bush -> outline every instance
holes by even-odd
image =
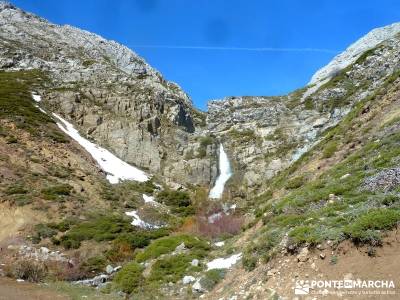
[[[377,230],[388,230],[396,226],[400,219],[400,211],[393,209],[373,209],[363,215],[359,217],[351,224],[345,227],[345,233],[351,237],[355,242],[368,243],[373,245],[380,244],[381,237]]]
[[[32,260],[20,260],[22,261],[18,261],[13,265],[12,274],[15,278],[20,279],[21,279],[33,282],[38,282],[43,280],[47,273],[47,268],[43,263],[34,261]]]
[[[191,203],[190,197],[188,193],[186,192],[169,190],[165,190],[157,194],[157,201],[161,203],[165,204],[169,206],[182,207],[186,207],[190,205]]]
[[[323,151],[323,158],[328,158],[332,157],[335,152],[337,151],[338,143],[335,141],[331,141],[327,143]]]
[[[26,130],[31,134],[35,136],[38,136],[44,132],[57,131],[59,130],[54,126],[50,126],[48,125],[54,123],[53,119],[49,116],[43,113],[34,105],[34,101],[32,100],[31,91],[37,86],[42,84],[47,81],[46,75],[43,72],[35,70],[28,71],[20,71],[10,72],[0,71],[0,118],[14,121],[17,127]]]
[[[67,184],[62,184],[58,185],[42,189],[41,192],[44,199],[49,200],[56,200],[63,196],[67,196],[70,195],[71,191],[73,188],[71,185]]]
[[[289,233],[289,237],[292,238],[293,242],[298,245],[304,243],[316,244],[320,242],[321,238],[318,234],[316,229],[314,227],[310,226],[300,226],[295,228]]]
[[[188,271],[189,267],[199,269],[199,267],[191,267],[190,262],[192,261],[193,257],[189,255],[183,254],[179,254],[158,260],[153,264],[149,280],[151,281],[164,282],[162,283],[172,282],[176,282],[182,278]]]
[[[209,291],[211,290],[225,277],[226,271],[225,269],[212,269],[214,270],[210,270],[205,273],[204,277],[201,278],[200,283],[202,287]]]
[[[120,240],[129,243],[132,249],[145,247],[149,244],[151,240],[164,236],[168,234],[168,230],[164,228],[148,231],[136,228],[131,225],[130,220],[118,215],[111,215],[107,216],[99,215],[92,215],[89,220],[75,225],[63,236],[61,238],[60,243],[67,249],[73,248],[75,249],[80,247],[80,243],[85,240],[94,240],[99,242],[104,241]]]
[[[36,234],[39,239],[48,238],[50,238],[57,234],[57,231],[54,229],[45,224],[38,224],[36,225],[35,226],[35,230]]]
[[[144,281],[144,279],[142,275],[143,267],[136,262],[132,262],[125,265],[115,276],[113,280],[113,283],[116,288],[126,293],[130,294],[138,290]]]
[[[195,256],[200,257],[204,257],[206,253],[210,248],[210,247],[205,241],[200,239],[193,236],[185,235],[177,235],[175,236],[170,236],[161,238],[152,242],[143,252],[139,252],[136,257],[136,262],[143,262],[147,260],[152,258],[156,258],[163,254],[169,253],[175,250],[176,247],[182,243],[185,243],[185,247],[191,250],[191,253]]]
[[[128,260],[132,258],[134,254],[134,252],[131,245],[128,241],[124,240],[118,240],[118,239],[113,241],[112,248],[105,253],[107,259],[111,261],[112,262],[120,262]]]
[[[74,245],[80,244],[81,241],[95,239],[93,240],[99,241],[112,240],[116,238],[123,232],[130,232],[134,230],[132,226],[128,220],[123,218],[119,216],[112,216],[93,216],[91,220],[80,223],[75,226],[68,231],[66,235],[61,238],[61,244],[65,246],[65,243],[69,244],[70,242]],[[73,245],[72,248],[76,248]]]
[[[87,261],[82,264],[82,269],[87,273],[95,273],[99,272],[104,271],[105,268],[107,264],[107,262],[105,258],[101,256],[93,256],[95,257],[90,257]]]
[[[5,191],[5,194],[10,195],[20,194],[24,194],[28,193],[28,191],[23,185],[19,184],[15,184],[7,187]]]
[[[257,265],[258,260],[256,256],[251,254],[245,253],[242,258],[242,265],[247,272],[254,270]]]
[[[316,107],[314,107],[314,103],[312,99],[311,98],[307,98],[304,102],[304,106],[306,110],[312,110]]]
[[[302,186],[305,182],[305,178],[302,176],[297,176],[288,181],[286,185],[285,186],[286,189],[296,189]]]

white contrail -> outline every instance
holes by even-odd
[[[336,54],[340,52],[336,50],[318,48],[285,48],[263,47],[223,47],[195,46],[183,46],[161,45],[134,45],[130,48],[144,48],[167,49],[181,49],[204,50],[212,50],[235,51],[244,51],[267,52],[320,52],[325,53]]]

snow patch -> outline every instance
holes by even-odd
[[[145,194],[142,195],[144,201],[146,202],[144,203],[150,203],[157,204],[159,203],[155,201],[153,196],[149,196]]]
[[[221,247],[225,245],[225,242],[223,241],[218,242],[214,243],[214,246],[219,247]]]
[[[80,144],[84,149],[90,153],[104,171],[108,174],[107,177],[108,181],[112,184],[116,184],[124,180],[132,180],[142,182],[146,182],[149,178],[144,172],[134,167],[123,161],[117,157],[109,151],[93,143],[82,137],[76,129],[68,122],[56,114],[54,112],[53,114],[61,123],[57,122],[58,127],[64,132]]]
[[[48,113],[39,106],[40,105],[35,105],[35,107],[39,109],[42,113],[46,114]]]
[[[219,258],[215,259],[208,263],[207,264],[207,270],[218,269],[228,269],[230,268],[240,260],[242,256],[242,253],[238,253],[226,258]]]
[[[215,183],[214,187],[210,190],[209,197],[209,198],[214,199],[220,199],[222,196],[225,184],[232,175],[230,163],[227,155],[225,152],[222,144],[220,144],[219,151],[219,169],[220,173]]]
[[[42,100],[40,95],[32,93],[31,94],[34,101],[39,102]]]
[[[135,226],[146,229],[156,229],[162,227],[160,226],[154,225],[146,222],[141,219],[138,215],[136,210],[134,210],[130,212],[126,212],[125,214],[133,218],[133,221],[130,223],[134,226]]]

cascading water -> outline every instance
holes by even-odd
[[[219,151],[219,171],[220,173],[215,183],[214,187],[210,190],[209,197],[209,198],[216,199],[220,199],[222,196],[225,184],[227,181],[232,175],[232,173],[230,163],[227,155],[225,152],[222,144],[220,144]]]

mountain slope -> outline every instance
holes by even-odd
[[[264,192],[268,187],[268,180],[289,166],[316,143],[320,140],[322,132],[338,123],[358,103],[368,95],[372,95],[381,88],[385,81],[397,71],[399,67],[400,40],[398,35],[394,35],[361,55],[351,64],[336,73],[331,79],[326,80],[317,86],[309,86],[291,93],[285,96],[273,97],[232,97],[209,103],[209,112],[207,118],[208,130],[223,140],[233,162],[234,168],[234,175],[231,181],[231,195],[244,203],[255,193]]]
[[[194,109],[187,95],[175,84],[165,81],[160,74],[124,46],[70,26],[55,25],[4,2],[0,2],[0,212],[1,273],[34,281],[48,277],[104,287],[104,293],[122,292],[141,299],[193,299],[201,297],[211,299],[261,299],[293,296],[294,279],[311,278],[338,279],[345,277],[385,276],[398,282],[398,264],[389,264],[390,259],[399,260],[397,226],[400,221],[400,160],[400,66],[399,62],[400,44],[397,24],[374,31],[344,53],[346,63],[318,83],[279,97],[231,97],[209,103],[209,111],[205,114]],[[220,142],[228,154],[233,172],[221,201],[207,199],[208,192],[217,175],[217,151]],[[128,163],[143,169],[146,175],[141,182],[127,180],[120,182],[115,174],[106,174],[109,156],[93,157],[93,152],[105,153],[106,149],[119,157],[122,167]],[[368,267],[373,263],[380,269],[373,275]],[[105,287],[103,280],[113,281]]]
[[[294,280],[306,280],[379,279],[392,280],[397,283],[399,279],[397,270],[398,266],[392,262],[398,261],[400,245],[396,228],[400,221],[400,175],[399,171],[400,161],[400,72],[398,68],[380,86],[374,93],[366,96],[335,126],[320,133],[320,141],[289,168],[268,182],[269,190],[253,202],[256,218],[249,229],[231,246],[238,251],[243,250],[242,266],[248,273],[243,270],[237,270],[229,276],[209,295],[208,299],[227,297],[264,299],[268,297],[293,297]],[[382,295],[378,295],[374,299],[379,299]],[[332,300],[337,298],[332,293]]]
[[[108,41],[94,34],[67,25],[63,26],[54,25],[34,15],[24,12],[10,4],[4,2],[0,3],[0,34],[1,40],[0,67],[5,70],[38,69],[48,73],[49,81],[45,89],[36,91],[43,97],[43,104],[53,112],[60,114],[77,125],[79,129],[123,159],[153,173],[161,175],[168,181],[181,184],[187,181],[208,185],[214,175],[210,159],[194,159],[186,166],[182,166],[183,149],[188,148],[188,141],[193,139],[192,134],[196,128],[200,128],[205,118],[202,113],[194,109],[189,98],[176,84],[167,81],[141,58],[127,48],[113,41]]]

